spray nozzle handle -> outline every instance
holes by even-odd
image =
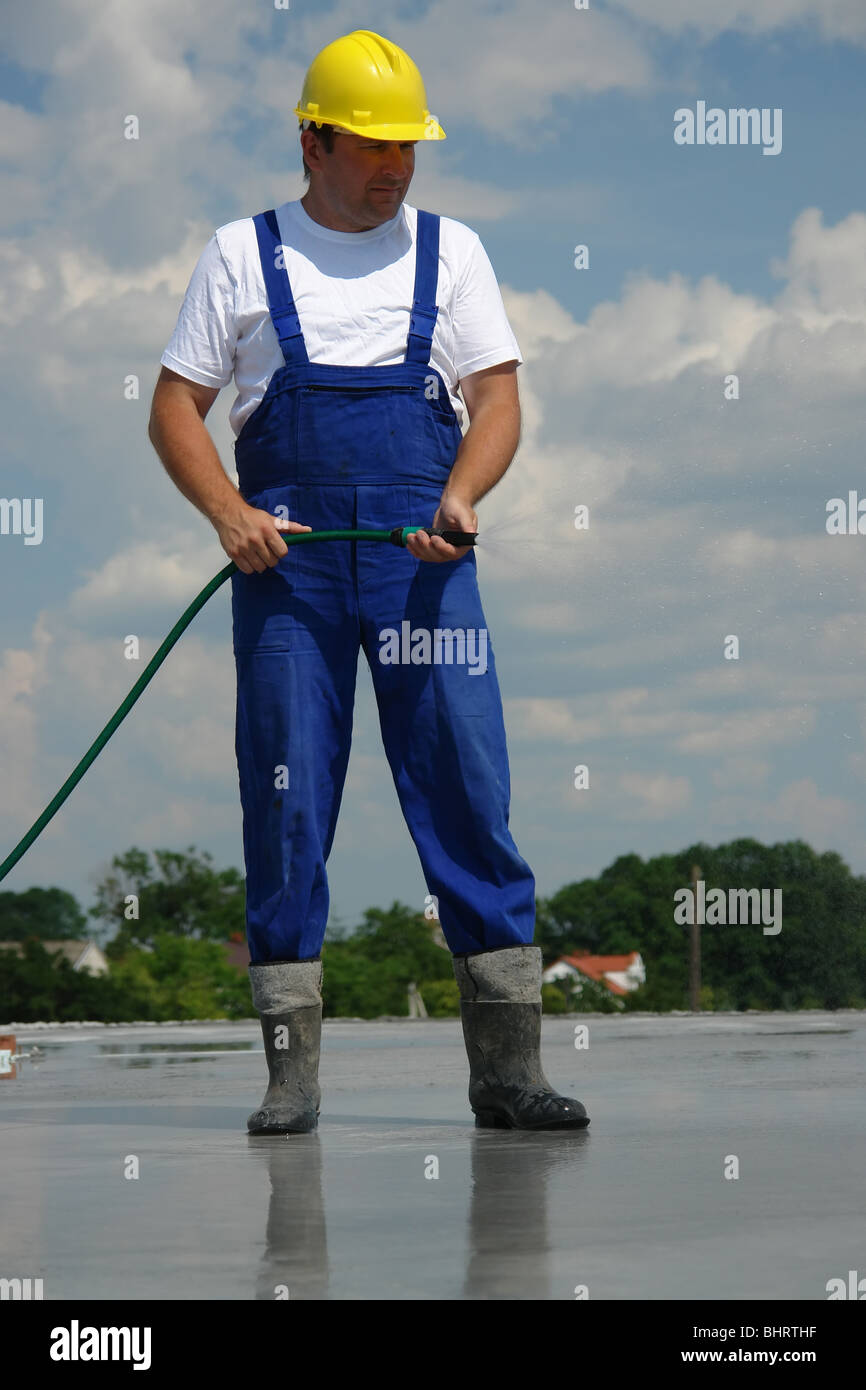
[[[404,548],[409,536],[418,532],[422,531],[431,536],[439,536],[448,543],[456,547],[473,546],[477,543],[477,533],[470,533],[439,528],[421,527],[396,527],[390,534],[390,539],[393,544]]]
[[[477,533],[473,533],[437,528],[424,528],[430,536],[439,536],[454,547],[473,546],[477,543]]]

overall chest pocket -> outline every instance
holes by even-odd
[[[315,481],[352,482],[370,482],[402,474],[408,477],[415,476],[424,444],[424,399],[422,389],[412,384],[384,388],[316,385],[302,386],[297,395],[296,442],[298,474]]]

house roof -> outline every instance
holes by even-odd
[[[595,981],[603,984],[615,995],[626,995],[629,991],[608,977],[610,973],[623,972],[640,959],[640,953],[636,951],[623,955],[592,955],[588,953],[576,953],[559,957],[552,965],[565,963]]]
[[[79,940],[63,939],[59,940],[39,939],[39,944],[47,951],[53,955],[63,955],[74,968],[91,952],[96,951],[101,956],[99,949],[92,940]],[[21,955],[24,949],[24,943],[20,941],[0,942],[0,949],[7,949]]]

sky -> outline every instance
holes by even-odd
[[[28,545],[11,512],[0,546],[0,860],[23,835],[120,702],[181,611],[226,560],[210,525],[172,487],[146,437],[150,397],[192,268],[214,228],[303,193],[294,108],[309,61],[329,41],[360,26],[382,32],[414,56],[447,141],[420,145],[409,201],[472,225],[492,260],[522,353],[523,442],[506,477],[479,505],[479,578],[502,690],[511,761],[511,831],[544,896],[633,852],[645,857],[750,835],[768,844],[799,838],[866,873],[865,534],[828,534],[828,502],[866,491],[861,428],[866,362],[866,211],[861,190],[866,9],[860,0],[589,0],[588,6],[520,0],[375,5],[236,0],[32,1],[5,14],[6,59],[0,66],[0,392],[4,398],[0,498],[42,501],[42,540]],[[234,747],[234,675],[227,585],[198,617],[123,727],[2,888],[61,885],[88,907],[111,858],[131,847],[208,850],[217,865],[243,867]],[[382,750],[368,670],[360,663],[353,749],[330,868],[333,920],[351,926],[368,906],[423,905],[426,889]],[[677,112],[757,108],[778,143],[677,143]],[[207,420],[230,474],[229,386]],[[140,640],[140,661],[124,656],[129,634]],[[139,139],[123,138],[128,115],[138,116]],[[575,528],[575,507],[588,507],[588,527]]]

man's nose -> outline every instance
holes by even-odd
[[[383,152],[381,171],[400,178],[404,176],[408,169],[411,151],[403,149],[399,143],[391,141]]]

